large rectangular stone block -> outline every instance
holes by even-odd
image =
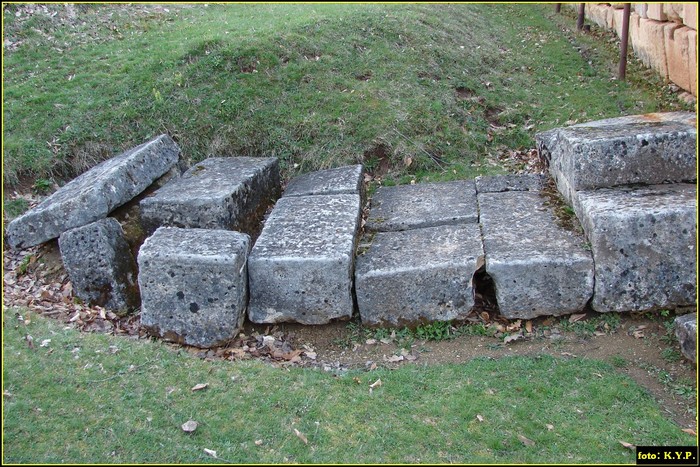
[[[687,91],[691,91],[695,86],[695,82],[691,85],[690,81],[691,73],[689,69],[690,59],[690,47],[696,48],[696,43],[691,44],[689,40],[689,33],[692,29],[685,27],[678,27],[668,26],[664,28],[665,36],[664,44],[668,68],[668,78],[680,87]]]
[[[209,158],[193,166],[181,177],[170,182],[140,202],[141,216],[144,227],[150,233],[160,226],[232,230],[237,230],[252,234],[258,230],[258,225],[268,206],[279,196],[280,186],[278,162],[276,158],[227,157],[223,158]]]
[[[113,210],[131,200],[178,163],[180,155],[180,150],[176,143],[167,135],[162,135],[152,140],[111,159],[104,161],[60,188],[35,208],[15,219],[8,225],[6,233],[9,245],[13,248],[24,248],[36,245],[58,237],[67,230],[85,225],[105,217]]]
[[[473,223],[478,221],[478,212],[476,202],[476,188],[473,180],[436,183],[431,183],[385,187],[379,187],[372,197],[370,211],[365,228],[371,231],[395,231],[443,225],[451,225],[461,223]]]
[[[100,306],[119,312],[129,312],[139,307],[139,293],[137,279],[136,263],[118,221],[113,218],[105,218],[87,225],[68,230],[59,236],[59,246],[63,263],[72,283],[76,296],[93,306]]]
[[[529,319],[543,315],[561,315],[581,311],[593,295],[593,260],[590,252],[584,248],[585,242],[583,236],[561,226],[558,219],[542,194],[530,192],[479,193],[478,198],[484,245],[486,272],[492,279],[495,285],[497,301],[501,315],[510,319],[522,318]]]
[[[355,280],[358,307],[363,324],[371,326],[388,326],[395,327],[412,326],[439,321],[463,320],[469,315],[474,304],[473,274],[483,265],[483,250],[480,230],[478,224],[463,224],[452,226],[441,226],[393,232],[380,232],[375,235],[368,251],[358,256]]]
[[[249,259],[249,273],[250,293],[249,320],[258,323],[296,322],[303,324],[324,324],[336,319],[348,319],[352,316],[354,305],[352,294],[354,253],[361,212],[360,196],[356,194],[337,194],[333,195],[291,196],[280,198],[267,220],[264,227],[251,252]]]
[[[691,184],[667,184],[655,186],[625,187],[578,192],[574,206],[591,245],[595,262],[595,291],[592,303],[593,308],[598,312],[619,311],[643,311],[694,305],[696,298],[696,186]]]
[[[647,18],[658,21],[664,22],[668,20],[667,16],[664,12],[663,3],[647,3]]]
[[[664,78],[668,78],[668,70],[664,42],[665,38],[664,33],[664,23],[648,19],[641,19],[637,28],[631,31],[632,45],[635,53],[640,60],[646,65],[656,70]]]
[[[632,184],[654,184],[672,182],[693,181],[696,177],[696,115],[688,112],[674,112],[665,114],[648,114],[596,121],[553,130],[536,135],[538,146],[549,162],[549,170],[563,196],[571,205],[576,191]]]
[[[250,244],[249,235],[238,232],[206,229],[184,229],[168,227],[161,227],[145,241],[138,254],[139,273],[138,278],[142,299],[141,324],[149,333],[174,342],[205,348],[224,344],[237,335],[244,321],[248,295],[246,262]]]
[[[285,190],[282,196],[299,196],[316,195],[339,194],[360,194],[364,199],[363,166],[359,164],[357,165],[349,166],[317,171],[302,175],[291,180]]]

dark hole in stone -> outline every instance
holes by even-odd
[[[194,303],[190,303],[190,310],[192,313],[196,313],[198,312],[200,308],[198,304],[193,302]]]
[[[489,313],[492,319],[494,316],[499,314],[499,309],[496,297],[496,293],[495,284],[493,280],[485,270],[485,266],[483,266],[474,273],[473,283],[475,303],[473,309],[478,314],[485,312]]]
[[[178,298],[179,299],[181,300],[184,299],[184,293],[182,291],[180,291],[176,294]]]

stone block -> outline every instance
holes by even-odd
[[[666,59],[664,42],[665,38],[664,31],[664,23],[647,19],[641,19],[637,28],[633,30],[632,41],[632,45],[635,53],[640,60],[646,65],[654,69],[664,78],[668,78],[668,69]]]
[[[549,162],[549,170],[563,196],[572,205],[575,191],[632,184],[653,184],[696,180],[696,158],[695,154],[696,140],[695,115],[688,112],[674,112],[666,114],[649,114],[616,118],[580,124],[535,135],[538,145]]]
[[[160,226],[230,230],[237,230],[251,234],[259,230],[259,224],[267,208],[280,194],[279,166],[276,158],[230,157],[208,158],[193,166],[179,178],[168,183],[153,194],[140,202],[141,216],[145,231],[152,232]]]
[[[479,193],[478,198],[484,245],[486,272],[494,282],[500,314],[509,319],[529,319],[543,315],[562,315],[581,311],[589,301],[593,293],[594,278],[592,253],[584,248],[585,240],[582,235],[561,226],[543,194],[530,192]]]
[[[698,67],[697,60],[697,31],[694,29],[688,29],[688,64],[690,88],[690,92],[697,97],[697,71]]]
[[[360,194],[364,199],[364,192],[363,165],[356,165],[336,168],[308,173],[295,178],[290,181],[282,196],[300,196],[315,195],[338,194]]]
[[[12,248],[24,248],[40,244],[57,237],[65,231],[91,223],[105,217],[116,208],[131,200],[179,162],[180,150],[176,143],[167,135],[162,135],[150,141],[108,160],[104,161],[60,188],[36,207],[11,222],[6,231],[8,243]]]
[[[679,23],[683,23],[683,10],[684,12],[683,4],[675,3],[663,3],[663,11],[668,21]]]
[[[675,24],[669,24],[664,29],[665,38],[664,41],[668,70],[668,78],[680,87],[687,91],[691,91],[695,87],[695,83],[691,84],[690,80],[691,72],[689,69],[690,59],[690,52],[689,31],[693,31],[686,27],[680,27]]]
[[[599,26],[603,28],[608,28],[612,20],[608,17],[612,15],[612,14],[608,5],[603,4],[587,3],[585,7],[585,14],[586,18]]]
[[[666,15],[664,12],[663,3],[647,3],[647,18],[658,21],[664,22],[668,20]]]
[[[682,354],[688,359],[694,363],[697,361],[697,345],[696,341],[697,327],[697,313],[692,313],[677,317],[674,321],[674,327],[675,333],[680,345]]]
[[[508,175],[486,176],[478,176],[475,180],[477,194],[482,193],[490,193],[512,191],[539,191],[546,186],[548,177],[543,174],[506,174]]]
[[[591,245],[595,264],[595,289],[592,305],[595,310],[600,312],[619,311],[642,311],[689,306],[696,302],[696,229],[695,225],[696,203],[696,187],[691,184],[665,184],[652,186],[624,187],[577,192],[574,207]]]
[[[129,312],[139,307],[139,293],[137,279],[136,263],[124,236],[119,222],[113,218],[105,218],[89,224],[69,230],[59,236],[59,246],[63,263],[72,283],[75,295],[92,306],[99,306],[119,312]]]
[[[412,326],[439,321],[464,320],[471,311],[474,304],[473,275],[483,264],[483,250],[478,223],[432,227],[394,232],[380,232],[375,235],[368,250],[357,258],[355,281],[358,307],[363,325],[397,327]]]
[[[635,3],[634,5],[633,3],[634,12],[641,18],[647,18],[647,4],[645,3]]]
[[[184,229],[168,227],[161,227],[145,241],[138,254],[139,273],[138,278],[142,299],[141,324],[150,334],[178,343],[206,348],[224,344],[237,335],[244,321],[248,295],[246,262],[250,244],[249,235],[237,232],[207,229]]]
[[[378,188],[371,200],[371,207],[366,226],[369,231],[394,231],[443,225],[452,225],[460,223],[473,223],[478,221],[478,213],[476,201],[476,189],[474,180],[458,181],[395,186]]]
[[[355,308],[352,294],[355,244],[360,221],[361,205],[360,196],[356,194],[338,194],[333,195],[289,196],[280,198],[267,220],[263,229],[252,250],[248,261],[250,292],[249,319],[256,323],[296,322],[303,324],[325,324],[335,319],[350,319]]]
[[[693,3],[683,3],[683,24],[688,27],[697,30],[697,4]]]

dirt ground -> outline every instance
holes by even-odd
[[[546,354],[567,359],[588,358],[604,360],[642,385],[657,401],[664,412],[682,428],[697,430],[697,365],[681,357],[675,336],[670,336],[664,323],[673,317],[662,318],[657,314],[620,314],[620,324],[614,328],[603,327],[603,316],[595,312],[558,318],[544,317],[525,322],[503,320],[486,298],[477,297],[477,305],[472,324],[491,331],[488,335],[461,335],[443,340],[424,340],[390,332],[365,329],[356,320],[319,326],[306,326],[295,324],[259,325],[246,322],[241,333],[225,346],[209,350],[187,347],[192,354],[204,359],[261,359],[274,365],[314,367],[333,372],[351,369],[396,368],[401,365],[428,365],[465,362],[476,357],[500,358],[505,356]],[[100,307],[89,307],[76,300],[61,261],[56,240],[40,246],[21,251],[4,250],[3,300],[5,306],[23,306],[50,318],[63,321],[85,332],[100,332],[135,339],[153,339],[140,329],[139,314],[121,317]],[[586,332],[573,329],[573,324],[597,323]],[[520,338],[505,343],[505,337],[516,334]],[[570,326],[566,324],[571,320],[577,320]],[[466,329],[458,326],[452,330]]]

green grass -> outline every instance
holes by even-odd
[[[285,177],[312,170],[362,161],[371,172],[383,163],[394,170],[386,176],[388,183],[464,178],[503,171],[495,161],[502,150],[532,147],[534,133],[571,122],[677,108],[681,105],[648,85],[648,76],[630,64],[630,83],[613,80],[616,51],[605,37],[575,34],[570,17],[554,16],[552,5],[498,4],[444,5],[339,4],[170,6],[170,12],[145,11],[144,5],[74,5],[72,20],[64,5],[48,5],[45,13],[16,17],[17,4],[4,9],[5,38],[19,45],[4,49],[4,148],[3,181],[10,186],[28,178],[63,182],[99,162],[165,131],[176,137],[186,157],[194,161],[221,155],[278,156]]]
[[[26,313],[19,321],[14,310],[6,310],[3,329],[4,427],[4,463],[217,463],[203,449],[215,450],[220,461],[247,463],[303,462],[416,463],[634,463],[633,453],[620,445],[620,440],[639,445],[687,445],[694,440],[662,416],[653,398],[635,383],[606,363],[586,359],[564,360],[548,356],[477,359],[465,363],[433,366],[405,365],[396,370],[352,371],[334,374],[315,369],[278,368],[256,361],[235,362],[201,360],[172,346],[65,329],[63,323]],[[200,424],[193,434],[184,433],[180,426],[191,418]],[[205,390],[194,392],[190,389],[201,382],[210,385]],[[535,446],[524,446],[517,435],[533,440]],[[380,379],[383,383],[369,392],[369,385]],[[294,433],[295,429],[307,438],[307,445]],[[32,335],[33,349],[29,346],[25,336]]]

